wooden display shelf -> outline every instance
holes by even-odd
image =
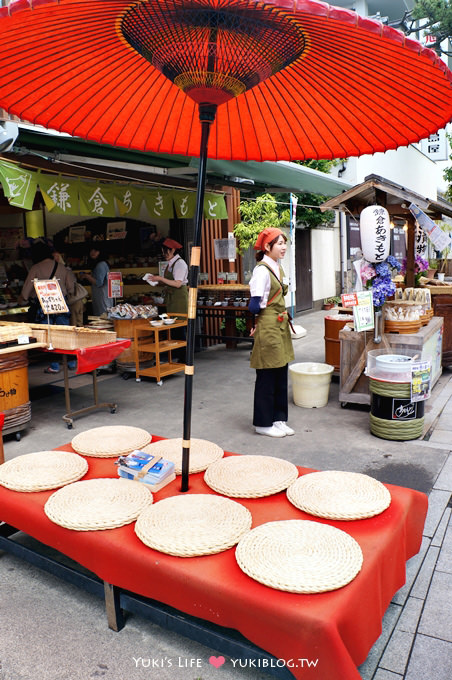
[[[173,340],[163,340],[158,343],[154,341],[148,343],[141,341],[139,343],[139,351],[144,352],[156,353],[157,351],[164,352],[175,349],[185,347],[187,342],[183,341]]]
[[[174,362],[172,356],[172,351],[186,346],[186,340],[172,339],[171,334],[174,329],[182,328],[187,326],[187,320],[186,315],[178,314],[168,314],[168,317],[177,319],[172,325],[152,326],[148,320],[133,324],[133,342],[135,362],[136,381],[141,382],[141,376],[151,377],[156,379],[158,385],[161,386],[163,377],[183,371],[186,364]],[[155,365],[150,367],[142,367],[141,362],[143,354],[153,354],[155,358]],[[168,362],[161,362],[161,353],[167,353],[168,357]],[[162,339],[162,333],[166,335]]]

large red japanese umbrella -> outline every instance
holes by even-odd
[[[195,321],[206,157],[242,160],[270,160],[347,157],[392,149],[418,141],[444,127],[452,118],[452,74],[435,53],[392,28],[316,0],[54,0],[13,0],[7,8],[0,9],[0,106],[28,121],[102,143],[146,151],[200,156],[194,242],[190,270],[189,317],[185,385],[182,491],[188,488]]]

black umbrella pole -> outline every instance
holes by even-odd
[[[189,471],[192,401],[194,369],[194,357],[197,303],[198,281],[200,262],[204,196],[206,180],[207,150],[210,127],[215,118],[216,107],[207,107],[200,106],[200,119],[202,128],[199,169],[197,189],[194,237],[190,260],[189,280],[188,315],[184,398],[183,435],[182,448],[182,467],[181,492],[189,491]]]

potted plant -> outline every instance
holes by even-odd
[[[437,271],[438,267],[438,261],[435,259],[429,259],[428,262],[427,278],[431,279],[434,278],[435,272]]]
[[[329,310],[335,307],[339,303],[341,302],[341,297],[339,296],[332,296],[334,297],[329,297],[324,299],[323,308],[325,310]]]

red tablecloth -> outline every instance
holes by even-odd
[[[427,497],[419,492],[387,484],[392,498],[391,506],[377,517],[351,522],[330,521],[326,523],[344,530],[356,539],[364,552],[363,569],[350,584],[333,592],[311,595],[292,594],[275,590],[256,582],[242,572],[236,563],[234,548],[215,555],[191,558],[180,558],[162,554],[147,547],[135,536],[133,524],[111,530],[84,532],[71,531],[52,523],[43,512],[44,503],[52,492],[23,493],[10,491],[0,486],[0,519],[67,555],[112,584],[170,605],[184,612],[239,631],[252,642],[285,661],[296,678],[315,680],[361,680],[356,667],[365,660],[371,647],[381,632],[382,617],[393,595],[405,583],[405,561],[419,551],[427,508]],[[290,504],[284,492],[264,499],[237,499],[253,513],[253,527],[268,521],[298,518],[321,521],[300,511]],[[117,476],[114,460],[89,458],[89,470],[85,478]],[[190,493],[212,493],[200,474],[190,475]],[[155,495],[155,501],[180,492],[180,477]],[[299,468],[302,475],[313,470]],[[306,659],[313,664],[308,669]],[[63,450],[72,450],[68,444]]]
[[[79,348],[71,350],[55,348],[54,350],[47,350],[55,353],[76,356],[77,360],[77,367],[76,374],[83,374],[94,370],[99,367],[109,363],[131,345],[131,339],[122,339],[114,342],[85,348]]]

